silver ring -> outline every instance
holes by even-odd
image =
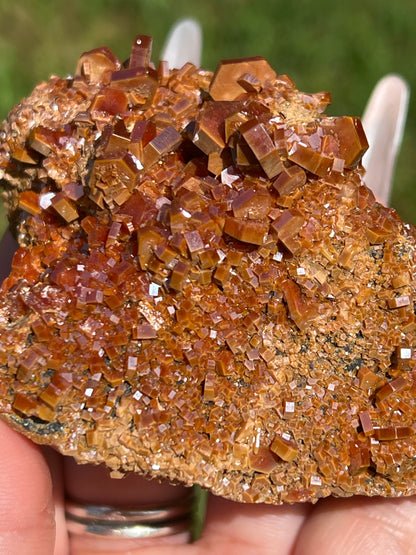
[[[69,500],[65,504],[65,514],[68,530],[71,534],[94,537],[99,536],[117,539],[126,538],[130,539],[147,538],[157,538],[185,533],[190,533],[194,500],[193,493],[177,501],[171,506],[149,507],[127,509],[109,506],[84,504]]]

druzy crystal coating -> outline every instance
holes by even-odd
[[[1,128],[0,168],[11,225],[20,243],[0,296],[0,409],[2,418],[36,442],[48,444],[82,463],[104,463],[115,473],[136,472],[189,485],[197,483],[215,493],[238,501],[271,503],[313,501],[326,496],[375,495],[398,496],[416,493],[415,442],[416,349],[414,308],[415,228],[402,222],[395,211],[378,204],[365,184],[360,160],[368,146],[359,118],[326,116],[329,93],[303,94],[286,75],[278,75],[263,57],[224,61],[213,74],[188,63],[178,70],[151,63],[151,38],[137,36],[129,59],[123,64],[107,47],[82,54],[74,78],[51,77],[12,110]]]

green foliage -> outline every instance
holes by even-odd
[[[211,0],[207,2],[158,0],[35,0],[0,0],[0,119],[5,116],[13,104],[29,93],[37,82],[53,74],[67,75],[73,72],[78,57],[82,52],[101,45],[108,45],[121,59],[128,56],[132,39],[138,32],[154,36],[154,60],[158,57],[169,28],[180,17],[194,17],[202,23],[204,37],[203,65],[214,70],[219,59],[264,54],[279,73],[288,73],[303,91],[330,90],[334,99],[330,113],[360,115],[373,86],[384,74],[392,72],[401,73],[416,90],[416,65],[412,60],[416,50],[414,26],[416,19],[416,3],[412,0],[394,3],[389,0],[351,0],[347,3],[330,0],[257,0]],[[416,142],[416,109],[411,102],[405,139],[396,174],[393,204],[405,219],[416,222],[416,169],[413,159]]]

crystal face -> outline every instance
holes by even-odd
[[[1,128],[0,168],[11,225],[20,243],[0,296],[0,415],[34,441],[51,445],[80,462],[104,463],[115,472],[133,471],[190,485],[195,483],[237,501],[274,503],[307,501],[330,495],[347,496],[355,494],[397,496],[415,494],[416,343],[414,306],[415,234],[413,226],[403,223],[394,210],[379,205],[365,183],[360,160],[368,145],[359,118],[325,116],[330,95],[301,93],[287,76],[278,74],[260,57],[223,61],[214,75],[189,63],[171,71],[164,61],[155,69],[151,62],[151,38],[136,37],[129,60],[124,64],[108,49],[100,48],[81,55],[74,78],[51,77],[12,110]]]

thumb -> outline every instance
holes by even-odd
[[[0,459],[0,553],[27,555],[48,555],[54,553],[55,533],[54,505],[52,491],[52,482],[47,464],[39,448],[13,430],[5,422],[0,421],[0,442],[1,448]]]

